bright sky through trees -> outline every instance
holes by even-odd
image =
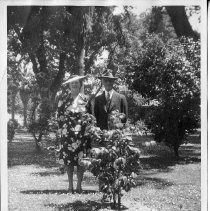
[[[152,6],[151,3],[145,4],[146,3],[142,4],[138,4],[134,6],[133,7],[132,12],[138,15],[147,10],[152,8],[153,4]],[[202,14],[195,14],[197,13],[193,14],[192,15],[189,19],[190,23],[191,24],[193,29],[199,32],[202,30],[200,29],[199,16]],[[96,64],[103,63],[108,57],[108,51],[104,50],[102,54],[102,55],[97,58]],[[119,6],[118,5],[115,9],[114,14],[119,14],[123,12],[123,5]]]

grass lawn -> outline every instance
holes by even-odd
[[[101,203],[102,194],[98,192],[98,180],[90,173],[86,171],[83,183],[84,192],[81,194],[71,194],[67,193],[68,184],[67,173],[61,175],[55,163],[54,155],[45,150],[38,154],[34,152],[35,145],[31,136],[25,133],[20,133],[16,135],[15,139],[12,143],[8,143],[8,174],[9,196],[9,210],[38,211],[47,210],[78,210],[76,211],[112,210],[109,203]],[[150,137],[136,138],[135,142],[139,145],[142,150],[142,156],[141,160],[142,166],[139,170],[139,174],[136,180],[137,186],[127,193],[122,197],[122,202],[124,209],[130,211],[134,210],[149,211],[153,211],[157,210],[164,211],[171,211],[180,210],[197,211],[201,210],[201,206],[200,202],[201,198],[200,191],[201,183],[200,170],[201,166],[200,159],[200,137],[195,135],[190,137],[189,143],[181,146],[180,151],[181,158],[178,164],[174,159],[173,154],[167,147],[160,145],[146,147],[142,146],[143,142],[152,140]]]

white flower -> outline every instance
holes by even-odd
[[[69,114],[69,111],[65,111],[64,114],[67,115]]]
[[[67,155],[64,151],[63,153],[63,156],[66,157],[67,157]]]
[[[67,128],[67,124],[65,124],[64,123],[63,128]]]
[[[62,131],[62,129],[58,129],[58,134],[60,135]]]
[[[78,147],[81,143],[80,139],[79,141],[78,139],[76,143],[78,144]]]
[[[150,145],[153,146],[155,146],[156,145],[156,141],[150,141]]]
[[[64,165],[64,163],[63,159],[60,159],[59,162],[60,165]]]
[[[67,129],[66,128],[62,130],[62,134],[65,135],[67,134]]]
[[[73,143],[72,146],[73,149],[77,149],[78,148],[78,144],[77,143]]]
[[[60,121],[64,121],[65,119],[65,118],[62,114],[60,117]]]
[[[136,178],[137,176],[137,174],[133,172],[132,171],[131,176],[132,178]]]
[[[68,144],[68,150],[74,152],[75,151],[70,144],[70,146],[69,146]]]
[[[150,146],[150,142],[145,142],[145,146],[149,147]]]
[[[63,103],[63,101],[59,100],[58,105],[58,107],[61,107]]]
[[[66,110],[69,111],[73,110],[72,109],[72,106],[68,106]]]
[[[75,130],[76,131],[78,132],[81,131],[81,125],[76,125]]]
[[[74,112],[77,113],[79,112],[79,109],[77,108],[75,108]]]
[[[84,154],[81,150],[78,154],[78,157],[81,158],[82,158]]]

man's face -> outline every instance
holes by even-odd
[[[106,91],[109,91],[113,89],[114,79],[107,78],[103,78],[102,80],[102,84],[104,85]]]

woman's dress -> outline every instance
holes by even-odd
[[[89,155],[91,147],[91,141],[88,131],[87,133],[87,128],[90,128],[91,125],[95,125],[95,118],[91,115],[87,113],[86,105],[87,103],[87,97],[80,93],[74,100],[70,95],[65,95],[60,99],[58,103],[57,118],[59,126],[59,131],[61,139],[60,140],[61,142],[59,159],[59,163],[65,165],[77,165],[81,159],[85,158]]]

